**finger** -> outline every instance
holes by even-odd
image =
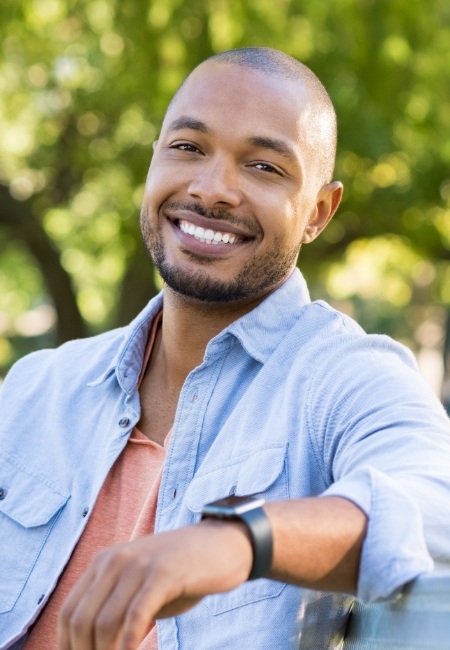
[[[88,590],[90,585],[96,577],[92,566],[77,582],[62,605],[58,618],[57,628],[58,646],[58,650],[71,650],[70,635],[70,622],[72,615],[80,600]]]
[[[173,585],[172,581],[164,581],[159,577],[154,575],[149,577],[130,603],[127,614],[125,618],[121,637],[118,650],[134,650],[144,640],[156,618],[158,613],[163,606],[177,600],[181,595],[181,590],[179,584]]]
[[[117,642],[121,637],[121,632],[131,603],[141,588],[144,576],[142,572],[133,571],[131,567],[123,573],[99,610],[96,617],[94,627],[95,650],[111,650],[117,646]]]
[[[93,564],[77,583],[69,595],[61,610],[58,624],[59,642],[59,650],[95,650],[94,627],[94,622],[98,612],[111,591],[112,591],[117,580],[116,574],[109,561],[101,559],[95,560]]]

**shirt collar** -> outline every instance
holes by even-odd
[[[237,339],[248,354],[259,362],[264,363],[298,319],[299,315],[310,302],[310,298],[306,283],[297,267],[287,280],[276,290],[270,294],[253,310],[231,324],[209,342],[205,354],[205,359],[220,352],[229,345],[230,337]],[[122,342],[116,354],[107,368],[98,379],[89,385],[101,384],[114,370],[119,384],[124,391],[129,394],[133,392],[137,386],[149,333],[153,320],[163,306],[163,291],[149,302],[142,312],[124,329]]]
[[[122,329],[122,338],[118,350],[106,368],[97,379],[88,385],[94,386],[101,383],[109,376],[115,372],[119,384],[126,393],[131,394],[137,387],[146,347],[150,330],[154,319],[161,310],[163,305],[163,291],[154,297],[129,325]]]
[[[267,360],[288,332],[298,320],[300,314],[311,301],[306,283],[300,271],[296,268],[287,280],[276,290],[270,294],[257,307],[234,322],[209,342],[207,347],[206,356],[217,353],[231,335],[235,337],[250,356],[262,363]]]

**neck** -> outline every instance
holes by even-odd
[[[155,352],[158,358],[157,363],[164,374],[169,385],[181,387],[190,371],[202,363],[206,347],[209,341],[231,323],[250,311],[262,301],[265,296],[260,297],[244,303],[217,305],[205,304],[195,301],[189,301],[165,286],[164,295],[164,312],[160,344]]]

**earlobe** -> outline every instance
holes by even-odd
[[[303,238],[303,243],[311,243],[323,231],[334,215],[340,203],[342,197],[343,189],[342,183],[337,181],[328,184],[321,189],[318,195],[316,205],[310,220],[305,230]]]

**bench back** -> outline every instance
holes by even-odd
[[[300,625],[299,650],[450,650],[450,572],[425,575],[407,585],[397,597],[388,602],[364,605],[347,596],[336,594],[321,594],[312,592],[303,611],[300,615]]]

